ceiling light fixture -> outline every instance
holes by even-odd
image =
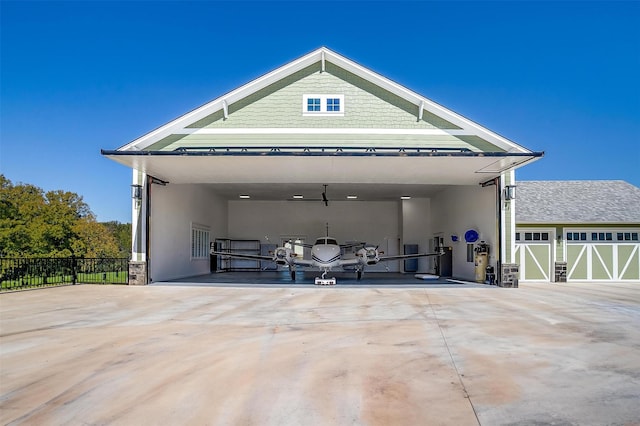
[[[250,199],[250,195],[241,194],[240,196],[239,194],[239,198],[244,199]]]
[[[293,199],[302,199],[304,198],[303,195],[293,195]]]
[[[400,198],[403,200],[407,200],[411,199],[411,196],[401,196]]]
[[[345,198],[350,199],[356,199],[359,197],[356,195],[347,195],[347,197]]]

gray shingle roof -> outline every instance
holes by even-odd
[[[618,180],[590,180],[588,181],[517,181],[516,206],[516,223],[631,223],[640,224],[640,188],[626,182]]]

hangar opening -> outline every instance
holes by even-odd
[[[427,253],[446,247],[447,255],[366,263],[366,272],[447,273],[463,279],[477,280],[475,260],[468,257],[481,240],[490,246],[487,264],[498,271],[498,283],[509,283],[515,270],[514,219],[507,188],[515,184],[514,169],[542,157],[543,153],[531,151],[326,48],[320,48],[186,114],[115,150],[103,150],[102,154],[133,169],[133,191],[138,192],[132,201],[133,237],[132,282],[141,284],[209,273],[212,267],[233,270],[232,263],[211,265],[210,248],[218,245],[243,253],[263,254],[293,241],[290,249],[303,259],[313,258],[312,248],[304,246],[327,234],[345,246],[340,256],[349,258],[349,251],[375,248],[378,253],[362,251],[362,256],[392,257],[414,252]],[[261,261],[236,261],[237,268],[274,269]],[[473,231],[478,240],[465,241],[466,231]]]

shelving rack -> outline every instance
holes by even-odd
[[[216,251],[228,252],[232,254],[242,254],[261,255],[261,247],[260,240],[217,239],[215,239],[214,246]],[[249,259],[233,258],[229,256],[216,256],[217,267],[216,270],[220,272],[243,271],[261,271],[261,261]]]

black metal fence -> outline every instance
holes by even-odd
[[[114,284],[128,284],[128,266],[129,260],[125,258],[71,258],[0,258],[0,291],[4,291],[27,288],[66,284],[87,283]]]

